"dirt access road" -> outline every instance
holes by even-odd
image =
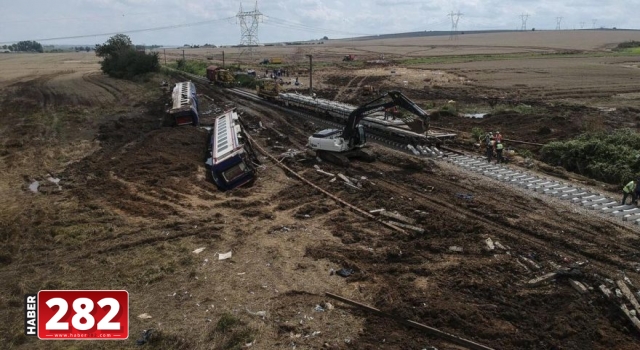
[[[149,347],[169,349],[241,348],[248,343],[258,349],[319,348],[354,349],[461,348],[326,298],[324,292],[335,293],[498,349],[637,349],[638,334],[616,306],[620,300],[608,301],[597,292],[597,285],[626,277],[638,285],[638,230],[599,217],[583,215],[572,207],[551,202],[460,171],[444,163],[421,161],[374,146],[379,158],[376,163],[356,163],[346,170],[313,160],[289,162],[289,166],[324,189],[365,210],[385,208],[415,219],[425,234],[401,234],[349,211],[287,174],[265,159],[255,186],[222,194],[207,179],[203,165],[206,131],[194,128],[162,128],[165,97],[159,90],[161,75],[146,83],[120,85],[136,90],[135,97],[117,104],[107,102],[78,107],[58,103],[43,105],[40,95],[31,95],[15,108],[20,89],[3,89],[2,171],[7,203],[0,216],[0,279],[8,282],[0,285],[0,342],[16,349],[82,347],[103,348],[139,348],[134,343],[143,329],[155,329]],[[103,343],[49,343],[22,336],[23,294],[45,289],[128,289],[131,302],[131,336],[128,341]],[[287,149],[302,149],[313,126],[257,104],[238,101],[221,90],[198,89],[215,99],[203,105],[203,111],[237,104],[251,126],[261,120],[266,129],[253,129],[252,136],[275,156]],[[362,190],[353,190],[314,171],[314,164],[331,173],[341,172],[362,182]],[[535,287],[527,287],[528,280],[559,268],[575,266],[574,273]],[[569,285],[569,276],[595,289],[583,295]],[[499,242],[507,249],[484,250],[486,238]],[[348,278],[329,273],[343,268],[354,270]],[[27,189],[34,179],[43,183],[37,194]],[[60,189],[47,181],[49,175],[60,179]],[[114,84],[112,80],[97,74],[99,84]],[[218,260],[219,254],[232,251],[232,259]],[[539,270],[522,258],[533,260]],[[90,82],[73,81],[83,87]]]

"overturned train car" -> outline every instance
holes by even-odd
[[[190,81],[185,82],[180,82],[175,85],[172,94],[172,107],[168,112],[173,123],[178,126],[190,124],[196,126],[199,124],[199,108],[195,85]]]
[[[215,118],[215,122],[210,131],[208,141],[208,148],[206,164],[211,174],[213,180],[222,191],[230,190],[245,185],[252,184],[256,178],[256,164],[258,161],[250,142],[246,135],[236,110],[230,110]]]

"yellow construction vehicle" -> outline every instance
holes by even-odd
[[[271,79],[265,79],[257,81],[256,85],[256,89],[257,95],[268,100],[276,100],[280,92],[280,86],[275,80]]]
[[[234,74],[229,71],[229,70],[218,67],[213,66],[209,66],[206,71],[206,75],[209,81],[219,86],[228,87],[234,86],[236,83]]]

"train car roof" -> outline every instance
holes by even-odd
[[[188,81],[186,82],[182,82],[176,83],[172,93],[172,98],[173,104],[172,109],[178,109],[187,106],[191,106],[192,102],[192,98],[195,97],[196,92],[195,90],[195,86],[192,82]]]
[[[238,135],[241,130],[238,120],[238,116],[236,110],[230,110],[217,117],[212,132],[213,132],[212,143],[213,143],[212,152],[213,160],[214,164],[219,162],[224,159],[243,146]]]

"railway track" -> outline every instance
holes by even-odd
[[[370,141],[419,158],[427,158],[448,162],[465,170],[483,175],[494,180],[513,186],[526,189],[579,206],[612,220],[627,222],[640,226],[640,208],[634,205],[622,205],[615,199],[591,189],[585,188],[573,183],[563,181],[547,176],[543,176],[505,164],[489,164],[484,157],[466,154],[456,150],[444,147],[413,146],[396,139],[392,139],[375,129],[367,129],[368,137]],[[263,104],[286,113],[292,114],[322,126],[332,128],[343,128],[342,124],[328,120],[297,110],[283,107],[277,104],[267,101],[256,95],[241,89],[233,88],[226,90],[239,97]],[[186,74],[188,76],[202,83],[209,83],[206,79],[194,75]]]
[[[466,154],[452,149],[431,147],[415,147],[392,140],[372,131],[368,129],[369,137],[375,142],[411,155],[422,158],[426,157],[449,162],[466,170],[478,173],[498,181],[517,187],[523,188],[580,206],[611,219],[633,223],[640,226],[640,208],[634,205],[622,205],[615,199],[590,189],[584,188],[572,183],[558,180],[551,177],[541,176],[528,171],[514,168],[513,166],[487,163],[485,158]],[[271,104],[275,107],[325,126],[339,128],[343,127],[341,124],[325,120],[299,111],[295,111]],[[259,96],[239,89],[229,89],[236,95],[259,102],[265,102]]]

